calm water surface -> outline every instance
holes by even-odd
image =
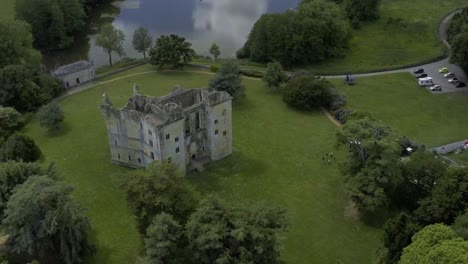
[[[296,7],[300,0],[126,0],[122,1],[116,1],[111,4],[104,6],[91,15],[87,32],[78,38],[74,46],[66,50],[45,55],[45,63],[50,68],[82,59],[93,60],[97,66],[108,65],[108,58],[101,48],[95,46],[95,35],[100,25],[107,22],[112,22],[114,26],[124,31],[126,38],[124,45],[127,57],[138,58],[143,56],[133,50],[131,42],[134,30],[140,26],[147,27],[154,39],[161,35],[175,33],[183,36],[193,43],[193,47],[198,54],[209,55],[208,50],[211,43],[215,42],[221,47],[221,57],[230,57],[235,55],[236,50],[242,47],[255,21],[264,13],[281,12]],[[120,60],[118,56],[113,55],[114,61]]]

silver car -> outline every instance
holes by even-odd
[[[434,85],[430,87],[430,90],[433,91],[442,91],[442,87],[439,85]]]

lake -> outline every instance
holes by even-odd
[[[125,0],[123,1],[116,1],[96,9],[89,17],[87,31],[78,36],[74,45],[68,49],[45,54],[45,63],[49,69],[78,60],[83,59],[93,60],[97,67],[108,64],[108,57],[101,48],[95,46],[95,35],[102,23],[111,22],[116,27],[124,31],[126,38],[124,45],[127,57],[139,59],[142,55],[133,50],[131,42],[134,30],[140,26],[147,27],[154,39],[161,35],[168,34],[176,34],[184,36],[192,43],[197,54],[208,55],[209,46],[214,42],[220,46],[221,52],[221,57],[233,57],[238,49],[242,47],[253,25],[263,13],[282,12],[290,8],[295,8],[301,0]],[[113,56],[114,61],[119,61],[119,56]]]

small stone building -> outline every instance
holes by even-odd
[[[104,94],[100,107],[106,123],[112,163],[135,168],[145,167],[153,161],[166,161],[175,163],[183,173],[195,169],[202,170],[204,164],[224,158],[232,153],[232,99],[229,93],[204,89],[189,89],[175,88],[170,94],[160,97],[152,97],[141,95],[135,84],[133,95],[124,108],[119,109],[114,107],[108,97]]]
[[[56,78],[62,81],[65,88],[67,89],[92,80],[95,78],[95,70],[94,63],[82,60],[68,65],[62,66],[52,72],[52,75]]]

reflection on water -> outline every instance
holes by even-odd
[[[192,43],[197,53],[208,55],[209,46],[214,42],[218,43],[221,49],[221,57],[233,57],[236,50],[242,47],[254,23],[263,13],[272,12],[281,12],[287,9],[296,7],[300,0],[122,0],[105,6],[94,12],[90,18],[88,33],[80,37],[72,48],[51,54],[46,56],[46,65],[50,67],[71,62],[80,59],[92,59],[98,67],[108,63],[107,54],[100,48],[95,46],[95,37],[96,31],[102,23],[111,22],[116,27],[124,31],[126,38],[124,47],[128,57],[140,58],[142,55],[133,50],[131,42],[134,30],[140,26],[146,27],[155,38],[163,34],[178,34],[184,36]],[[112,57],[116,60],[120,59],[116,55]]]

